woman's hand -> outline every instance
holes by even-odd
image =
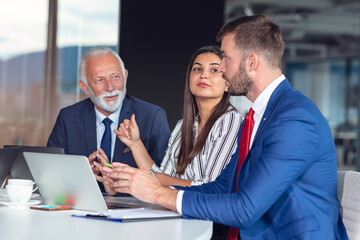
[[[114,131],[120,140],[130,148],[134,145],[140,141],[140,135],[138,126],[135,119],[135,115],[134,114],[131,116],[131,120],[127,119],[124,120],[123,123],[121,123],[118,129],[114,130]]]

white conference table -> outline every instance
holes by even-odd
[[[212,222],[210,221],[180,219],[159,220],[123,223],[99,220],[71,217],[76,210],[64,211],[45,211],[28,209],[17,209],[0,206],[0,238],[8,240],[23,240],[32,239],[40,240],[57,239],[61,240],[72,239],[83,239],[87,240],[112,239],[171,239],[178,240],[201,239],[210,239],[212,235]]]

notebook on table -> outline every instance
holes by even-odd
[[[50,205],[54,204],[67,205],[72,206],[74,209],[90,211],[103,212],[108,211],[110,208],[105,201],[89,163],[87,157],[76,155],[52,154],[24,152],[24,156],[28,166],[37,184],[40,193],[45,203]],[[111,202],[110,204],[112,209],[129,208],[134,208],[143,207],[130,204],[120,203],[118,204]]]
[[[63,148],[53,147],[31,146],[26,146],[8,145],[4,145],[4,149],[16,148],[20,150],[19,151],[10,170],[10,174],[12,178],[21,179],[27,179],[35,181],[24,158],[23,152],[34,152],[47,153],[51,153],[64,154],[64,150]]]

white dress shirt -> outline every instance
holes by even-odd
[[[111,159],[113,159],[115,146],[116,137],[117,137],[114,131],[117,127],[119,123],[119,117],[122,105],[120,105],[120,107],[114,112],[110,115],[107,117],[112,120],[112,123],[110,124],[111,134]],[[102,122],[106,117],[106,116],[101,113],[95,108],[96,118],[96,123],[97,143],[97,149],[101,146],[101,142],[103,135],[105,131],[105,126]]]
[[[254,114],[254,123],[250,144],[250,149],[251,149],[253,142],[255,136],[261,121],[260,120],[264,121],[267,119],[262,119],[264,113],[267,106],[269,100],[271,96],[274,91],[283,80],[285,80],[285,76],[281,75],[269,84],[260,94],[255,100],[252,107],[255,113]],[[176,206],[177,210],[181,215],[182,213],[182,200],[184,192],[183,190],[180,190],[177,195]]]
[[[276,79],[263,90],[260,94],[255,100],[253,104],[252,108],[254,111],[254,124],[252,133],[251,138],[250,145],[249,149],[251,149],[253,142],[255,136],[257,131],[266,108],[269,100],[271,96],[274,91],[283,80],[285,80],[285,77],[286,76],[282,75]],[[267,119],[263,119],[264,122]]]

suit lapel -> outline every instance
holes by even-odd
[[[130,119],[131,117],[132,112],[131,109],[131,104],[129,100],[127,94],[123,101],[122,106],[122,108],[119,117],[119,122],[117,128],[118,128],[121,123],[126,119]],[[124,150],[125,150],[126,146],[124,143],[122,143],[118,137],[116,137],[115,146],[114,152],[113,161],[121,162]]]
[[[262,136],[263,132],[266,128],[267,124],[272,116],[272,114],[274,110],[279,102],[279,98],[287,91],[291,89],[291,86],[287,79],[280,83],[278,87],[275,89],[270,98],[266,108],[260,124],[256,134],[253,141],[252,147],[249,151],[249,152],[245,158],[243,165],[244,166],[248,160],[248,159],[251,154],[251,152],[256,143],[257,139],[261,136]],[[239,177],[238,182],[238,188],[242,187],[241,186],[241,183],[244,178],[243,177]],[[244,168],[241,168],[239,176],[243,176],[247,175],[244,172]],[[240,142],[240,138],[239,137],[238,142]],[[243,123],[242,123],[241,128],[242,130],[242,127]]]
[[[256,134],[254,138],[253,145],[253,147],[256,143],[256,141],[261,134],[262,136],[262,132],[273,112],[273,111],[279,102],[278,100],[283,94],[285,92],[290,89],[291,89],[291,86],[287,79],[283,80],[274,91],[271,96],[268,103]]]
[[[96,119],[94,106],[90,99],[88,99],[88,103],[89,103],[85,109],[84,110],[84,118],[83,120],[85,129],[85,133],[88,151],[89,155],[97,149],[97,145],[96,128]]]

